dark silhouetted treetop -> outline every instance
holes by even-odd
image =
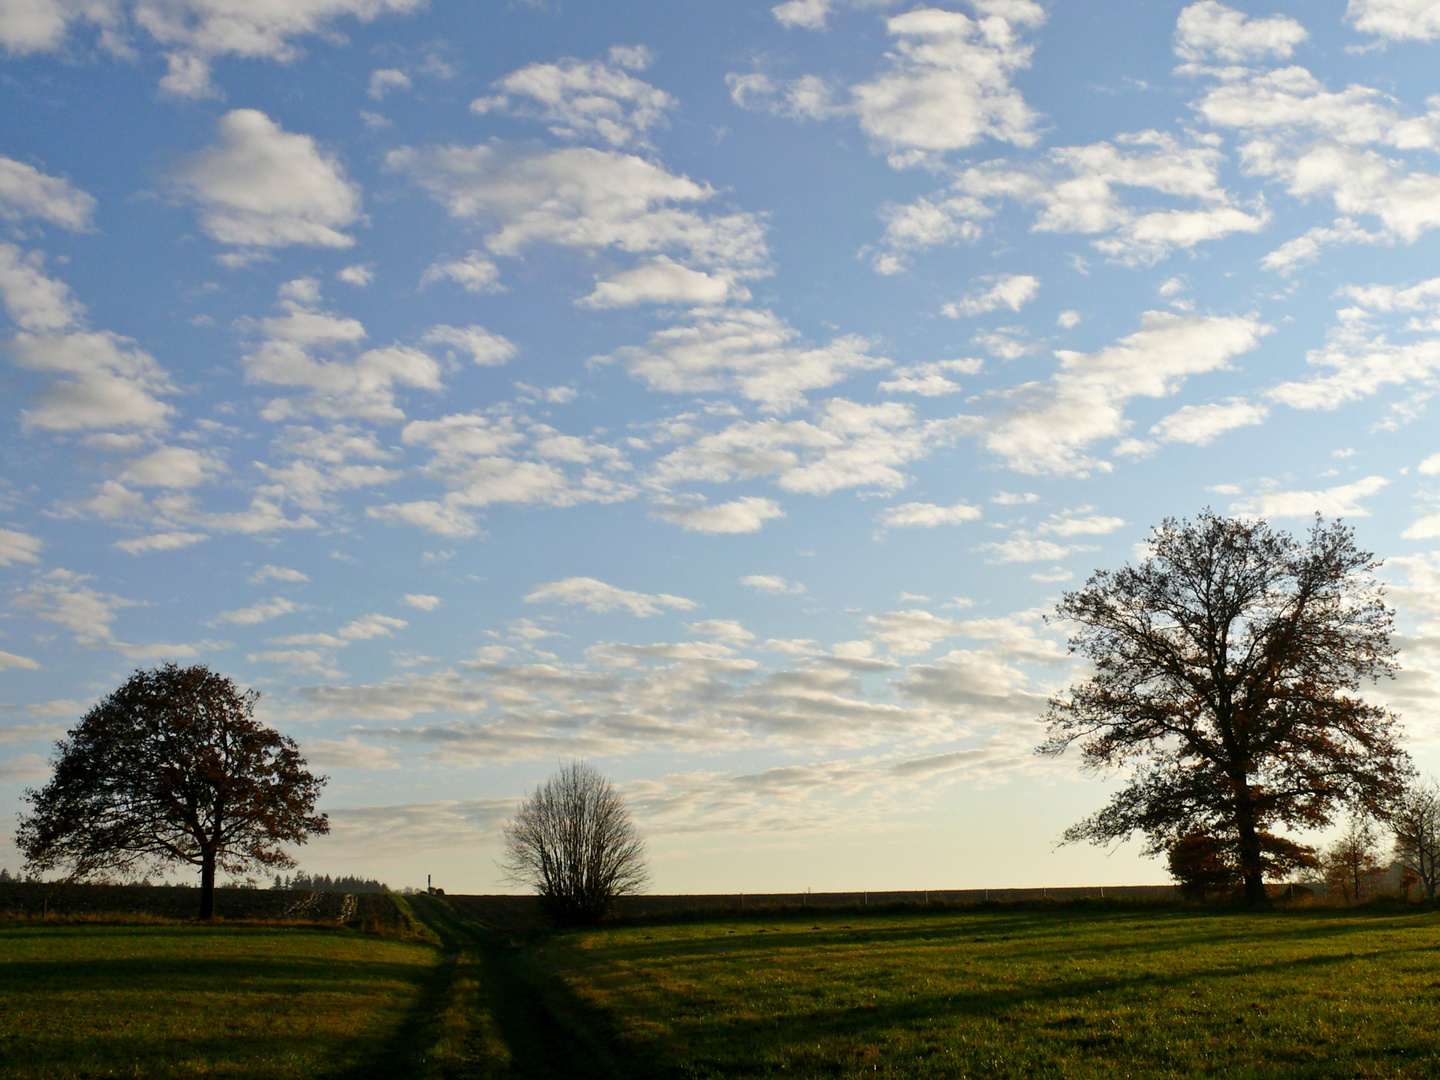
[[[21,819],[16,839],[30,869],[66,868],[74,879],[105,873],[130,877],[180,861],[201,868],[201,918],[213,914],[216,869],[239,874],[256,867],[287,868],[295,865],[283,848],[329,830],[328,818],[314,809],[325,778],[311,774],[294,741],[253,719],[257,691],[240,691],[231,680],[200,665],[183,668],[171,664],[137,672],[89,711],[57,746],[52,779],[42,790],[25,792],[32,811]]]
[[[1078,743],[1084,765],[1095,771],[1128,771],[1129,780],[1102,810],[1066,831],[1064,841],[1115,842],[1141,832],[1151,855],[1169,851],[1180,838],[1193,834],[1214,837],[1240,873],[1250,902],[1264,901],[1264,876],[1314,864],[1314,850],[1277,834],[1274,829],[1325,827],[1337,808],[1378,813],[1394,799],[1412,771],[1394,713],[1361,699],[1360,688],[1395,672],[1392,614],[1372,573],[1380,565],[1355,545],[1352,529],[1319,519],[1301,540],[1259,521],[1225,518],[1207,510],[1192,521],[1168,519],[1153,531],[1147,559],[1092,576],[1082,589],[1064,594],[1054,616],[1075,626],[1069,648],[1092,663],[1094,674],[1050,701],[1043,753],[1058,754]]]
[[[535,887],[547,912],[561,925],[595,923],[612,907],[616,897],[640,891],[647,880],[643,843],[618,792],[597,770],[578,759],[563,767],[522,802],[514,819],[505,826],[506,857],[503,864],[509,879]]]
[[[1396,860],[1420,882],[1429,900],[1434,901],[1440,888],[1440,786],[1431,778],[1412,783],[1397,800],[1386,820],[1394,835],[1394,855]]]

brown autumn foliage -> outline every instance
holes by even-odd
[[[1092,662],[1094,675],[1050,701],[1045,753],[1058,754],[1078,744],[1083,764],[1093,771],[1128,772],[1128,783],[1098,812],[1066,831],[1064,840],[1109,843],[1143,833],[1151,855],[1169,851],[1182,837],[1197,833],[1217,838],[1240,873],[1248,902],[1265,902],[1264,877],[1314,865],[1314,850],[1276,835],[1279,828],[1322,828],[1340,806],[1378,814],[1397,797],[1412,769],[1399,741],[1399,717],[1359,696],[1362,686],[1395,671],[1392,614],[1372,573],[1379,564],[1356,546],[1351,529],[1319,520],[1302,539],[1271,529],[1266,522],[1222,517],[1207,509],[1194,521],[1168,519],[1153,531],[1148,557],[1133,566],[1095,573],[1082,589],[1064,594],[1055,615],[1076,625],[1069,647]]]
[[[257,691],[241,692],[231,680],[200,665],[183,668],[171,664],[138,672],[89,711],[58,745],[53,777],[42,789],[25,792],[32,811],[21,819],[16,840],[32,872],[64,867],[77,880],[102,874],[128,877],[179,862],[197,866],[201,873],[200,918],[213,915],[216,869],[238,874],[256,867],[294,867],[284,847],[328,831],[328,818],[314,807],[325,778],[311,775],[294,741],[253,719]]]

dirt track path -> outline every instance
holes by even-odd
[[[461,916],[443,897],[420,895],[408,899],[416,915],[440,937],[452,983],[463,969],[474,972],[478,986],[465,1005],[471,1024],[485,1028],[486,1039],[478,1032],[467,1042],[467,1051],[444,1065],[409,1071],[414,1075],[503,1080],[617,1080],[664,1079],[669,1073],[652,1061],[638,1060],[618,1044],[609,1018],[573,993],[564,982],[538,967],[524,951],[499,932]]]

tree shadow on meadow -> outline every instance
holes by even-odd
[[[441,897],[417,896],[410,901],[417,915],[439,936],[446,959],[433,973],[387,1049],[364,1067],[344,1073],[340,1080],[373,1080],[413,1077],[442,1077],[446,1080],[619,1080],[664,1079],[671,1074],[639,1046],[625,1044],[611,1019],[575,993],[566,983],[542,969],[509,941],[474,920],[465,919]],[[464,1044],[441,1058],[434,1049],[445,1040],[445,1014],[458,1008],[466,1010]],[[468,996],[459,988],[462,981],[471,989]]]

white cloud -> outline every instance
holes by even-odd
[[[478,221],[493,228],[484,239],[491,254],[512,257],[539,243],[582,249],[614,248],[633,254],[677,253],[693,266],[721,268],[736,274],[762,273],[768,261],[762,222],[751,213],[708,217],[680,206],[712,199],[715,189],[670,172],[642,157],[584,147],[554,149],[516,148],[493,142],[472,147],[442,146],[393,150],[386,158],[389,167],[408,174],[457,219]]]
[[[1325,246],[1355,243],[1373,244],[1393,242],[1393,238],[1384,232],[1370,232],[1362,228],[1350,218],[1337,218],[1332,227],[1316,226],[1300,236],[1287,241],[1261,259],[1261,267],[1289,276],[1301,266],[1316,260]]]
[[[442,605],[441,597],[425,594],[404,594],[403,601],[406,605],[424,611],[433,611]]]
[[[0,43],[11,56],[54,50],[61,47],[73,23],[85,21],[97,24],[103,28],[112,27],[119,19],[119,0],[94,0],[90,3],[76,3],[71,0],[24,0],[0,6]]]
[[[898,272],[911,254],[945,242],[974,241],[983,233],[979,223],[995,215],[998,202],[1012,200],[1039,208],[1030,231],[1094,235],[1093,246],[1112,258],[1128,264],[1154,264],[1177,248],[1188,249],[1236,232],[1258,232],[1271,220],[1263,205],[1246,211],[1220,183],[1219,172],[1224,157],[1210,138],[1185,143],[1168,133],[1149,130],[1115,137],[1113,141],[1053,149],[1034,165],[1015,166],[1000,159],[958,171],[950,190],[903,207],[890,207],[875,267],[882,272]],[[1131,206],[1121,199],[1120,190],[1151,191],[1163,198],[1149,206]]]
[[[1194,62],[1216,60],[1233,63],[1272,58],[1287,58],[1292,55],[1295,46],[1308,39],[1308,33],[1300,23],[1288,17],[1250,18],[1243,13],[1213,0],[1202,0],[1183,9],[1178,17],[1175,35],[1175,52],[1182,59]]]
[[[666,112],[677,104],[668,94],[627,73],[625,69],[642,70],[650,64],[650,52],[641,46],[611,49],[610,64],[566,58],[554,63],[535,63],[492,83],[497,95],[475,99],[469,108],[479,114],[498,112],[540,120],[554,135],[574,139],[595,139],[614,147],[646,143],[647,132],[664,121]]]
[[[590,294],[575,301],[582,306],[598,309],[626,307],[646,303],[691,306],[707,306],[721,303],[729,298],[748,299],[749,291],[724,274],[703,272],[685,267],[664,256],[627,271],[617,273],[599,282]]]
[[[247,509],[241,511],[210,513],[196,510],[185,497],[179,495],[156,499],[157,504],[165,514],[183,522],[193,524],[219,532],[239,533],[245,535],[257,535],[291,529],[312,529],[318,527],[317,521],[305,514],[297,518],[287,518],[278,503],[263,495],[253,496]]]
[[[1067,538],[1082,535],[1107,535],[1128,524],[1123,518],[1102,515],[1094,513],[1094,507],[1086,506],[1057,514],[1053,514],[1036,528],[1035,533],[1053,535]]]
[[[983,515],[981,508],[962,502],[947,506],[925,503],[913,502],[885,509],[881,517],[883,525],[890,528],[919,527],[929,528],[945,524],[959,524],[980,519]]]
[[[1329,331],[1324,346],[1307,352],[1307,364],[1326,372],[1306,379],[1287,381],[1271,388],[1265,393],[1272,399],[1298,409],[1331,409],[1375,395],[1384,388],[1429,380],[1440,367],[1440,337],[1434,336],[1440,329],[1440,294],[1432,294],[1435,282],[1424,282],[1404,290],[1388,286],[1352,287],[1347,294],[1357,305],[1340,310],[1340,323]],[[1372,315],[1399,311],[1421,312],[1411,316],[1405,329],[1429,331],[1431,335],[1407,342],[1395,342],[1374,326]]]
[[[135,660],[184,659],[198,655],[197,646],[181,644],[136,645],[117,640],[111,627],[121,609],[136,606],[134,602],[112,594],[100,593],[84,584],[88,577],[58,568],[35,578],[23,589],[12,595],[12,606],[31,612],[40,619],[60,625],[72,633],[76,642],[84,647],[111,649]],[[213,649],[217,643],[205,642],[205,647]]]
[[[994,285],[981,293],[968,295],[959,301],[945,304],[942,308],[942,314],[952,318],[973,317],[993,311],[1004,305],[1016,313],[1039,294],[1040,280],[1032,276],[1006,274],[994,279]]]
[[[1379,492],[1391,482],[1382,476],[1370,476],[1354,482],[1318,491],[1271,491],[1259,492],[1230,504],[1233,512],[1265,518],[1308,517],[1318,513],[1328,517],[1368,517],[1369,513],[1359,501]]]
[[[823,29],[834,0],[786,0],[772,8],[772,13],[777,20],[787,27],[797,26],[813,29]]]
[[[16,669],[29,670],[40,670],[40,665],[32,659],[0,650],[0,671]]]
[[[1411,540],[1434,539],[1440,536],[1440,511],[1423,516],[1415,521],[1402,532],[1402,538]]]
[[[1440,4],[1435,0],[1349,0],[1345,17],[1359,30],[1377,35],[1390,40],[1415,40],[1430,41],[1440,35]]]
[[[1032,47],[1019,41],[1017,27],[1037,27],[1045,21],[1044,9],[1029,0],[979,0],[972,5],[980,17],[975,20],[959,12],[924,7],[889,19],[886,27],[897,43],[888,55],[889,70],[872,80],[852,87],[853,104],[863,130],[881,145],[902,156],[906,151],[943,152],[967,148],[987,137],[1027,147],[1035,142],[1035,115],[1009,80],[1013,74],[1029,65]]]
[[[841,336],[820,347],[804,347],[798,331],[770,311],[731,309],[701,309],[688,315],[688,322],[657,331],[644,346],[623,347],[612,355],[625,362],[631,374],[656,390],[687,394],[732,390],[774,412],[785,413],[805,403],[805,392],[830,387],[855,372],[889,365],[888,359],[871,355],[872,342],[857,335]]]
[[[1339,212],[1345,215],[1369,214],[1377,217],[1390,235],[1413,244],[1423,233],[1440,225],[1440,175],[1421,171],[1407,171],[1402,163],[1385,157],[1373,150],[1362,151],[1328,143],[1319,143],[1294,158],[1278,152],[1275,146],[1258,139],[1245,147],[1246,164],[1257,174],[1277,177],[1286,182],[1289,193],[1301,199],[1316,195],[1328,195]]]
[[[379,614],[370,614],[352,621],[337,631],[339,637],[348,641],[369,640],[378,637],[392,637],[392,631],[405,628],[408,624],[405,620]]]
[[[367,287],[374,282],[375,275],[373,269],[369,266],[361,264],[356,264],[341,269],[336,275],[338,280],[357,287]]]
[[[551,602],[582,606],[591,612],[604,613],[624,609],[639,617],[647,617],[658,614],[664,609],[690,610],[698,605],[692,600],[668,594],[647,594],[622,589],[589,577],[572,577],[559,581],[539,585],[524,596],[526,603]]]
[[[174,390],[165,372],[150,355],[134,347],[134,341],[108,332],[76,331],[62,336],[19,333],[11,340],[10,351],[19,367],[56,375],[56,379],[37,394],[32,407],[20,411],[24,430],[72,431],[123,427],[162,428],[173,409],[155,396]]]
[[[794,595],[805,593],[805,588],[803,584],[788,581],[779,575],[757,575],[745,576],[739,579],[741,584],[765,593]]]
[[[258,583],[268,580],[274,580],[292,583],[301,583],[310,581],[308,576],[301,571],[267,564],[263,566],[247,579],[252,583]]]
[[[80,325],[83,320],[83,307],[72,298],[68,285],[43,273],[43,257],[38,253],[26,253],[13,244],[0,242],[0,297],[12,319],[20,329],[37,333],[58,332]]]
[[[222,462],[204,453],[185,447],[166,446],[140,458],[130,461],[120,475],[120,481],[139,487],[188,488],[208,482],[226,470]]]
[[[952,439],[955,428],[951,421],[918,421],[909,405],[893,402],[870,406],[834,397],[817,410],[814,421],[782,421],[736,422],[720,432],[701,436],[662,458],[653,469],[652,480],[663,487],[682,482],[724,483],[739,478],[775,475],[782,490],[822,496],[850,487],[889,492],[903,488],[910,482],[902,467],[927,455],[935,445]]]
[[[1151,434],[1165,441],[1205,446],[1223,433],[1240,427],[1261,424],[1269,417],[1269,411],[1264,405],[1257,405],[1235,397],[1227,403],[1196,406],[1185,406],[1156,423],[1150,430]]]
[[[96,203],[95,199],[87,193],[73,186],[63,178],[49,175],[28,164],[0,155],[0,218],[15,222],[31,219],[40,219],[73,231],[84,230],[90,226]],[[3,30],[0,30],[0,41],[4,40]]]
[[[472,515],[456,505],[432,500],[419,500],[411,502],[388,504],[368,507],[365,512],[368,517],[396,524],[407,524],[423,528],[438,535],[450,537],[469,537],[477,534],[480,530]]]
[[[517,350],[514,344],[501,335],[490,332],[480,325],[472,325],[464,327],[438,325],[426,331],[420,340],[428,344],[448,344],[469,353],[471,360],[478,366],[499,366],[515,356]]]
[[[1252,138],[1266,136],[1293,139],[1304,136],[1321,137],[1346,147],[1380,143],[1402,149],[1433,147],[1440,136],[1440,128],[1434,116],[1412,117],[1397,111],[1395,101],[1374,88],[1352,83],[1344,91],[1332,92],[1304,67],[1294,66],[1276,70],[1249,73],[1245,77],[1225,81],[1210,89],[1194,108],[1215,127],[1240,129]],[[1256,170],[1276,171],[1280,166],[1268,164],[1279,148],[1258,142],[1242,148],[1244,159]]]
[[[996,505],[1011,506],[1031,504],[1040,501],[1037,493],[1011,493],[1002,491],[991,497],[990,501]]]
[[[1046,383],[1028,383],[1008,392],[1009,408],[999,416],[973,422],[986,448],[1005,459],[1012,469],[1029,473],[1081,473],[1101,465],[1085,452],[1096,440],[1122,436],[1130,425],[1123,413],[1128,402],[1137,397],[1166,397],[1176,392],[1189,376],[1229,368],[1231,359],[1256,347],[1269,328],[1250,317],[1196,317],[1152,310],[1142,317],[1142,329],[1095,354],[1059,350],[1060,370]]]
[[[269,600],[261,601],[247,607],[219,613],[216,619],[236,625],[254,625],[296,611],[297,605],[292,601],[283,597],[274,597]]]
[[[31,408],[20,410],[24,430],[74,431],[99,428],[132,427],[161,428],[174,409],[155,395],[172,392],[172,385],[160,365],[128,339],[108,332],[92,332],[84,328],[83,308],[71,298],[67,285],[44,274],[39,254],[27,255],[12,244],[0,242],[0,299],[21,331],[10,340],[8,350],[17,366],[56,377],[39,391]]]
[[[424,500],[369,509],[370,516],[417,525],[445,535],[472,535],[478,530],[467,509],[502,503],[568,506],[591,502],[615,502],[632,498],[639,492],[623,478],[630,465],[616,448],[558,432],[544,424],[531,424],[527,433],[517,430],[513,417],[459,414],[407,424],[400,435],[406,445],[430,448],[434,458],[423,470],[451,487],[443,502]]]
[[[742,108],[800,120],[819,120],[845,115],[850,109],[836,101],[839,87],[817,76],[807,75],[787,80],[776,80],[762,72],[728,73],[726,79],[733,101]]]
[[[754,642],[755,635],[746,630],[739,622],[733,620],[711,619],[685,625],[687,629],[697,635],[716,638],[730,645],[737,646],[745,646]]]
[[[730,502],[707,506],[702,502],[661,501],[653,504],[652,515],[681,526],[687,530],[709,533],[741,534],[759,531],[766,520],[786,516],[779,504],[767,498],[744,496]]]
[[[956,360],[933,362],[894,368],[890,378],[879,382],[878,389],[884,393],[912,393],[927,397],[941,396],[961,391],[962,387],[947,376],[955,373],[978,374],[983,368],[984,361],[976,357]]]
[[[14,530],[0,529],[0,566],[10,566],[16,563],[39,563],[40,553],[45,546],[39,538]]]
[[[134,0],[132,12],[133,21],[168,51],[169,74],[161,80],[161,89],[180,97],[214,96],[218,93],[209,81],[212,60],[224,56],[268,59],[288,64],[304,54],[294,39],[314,34],[339,36],[338,22],[348,16],[366,23],[383,14],[406,13],[420,7],[421,0],[195,0]],[[90,11],[102,4],[75,5],[82,11]]]
[[[376,69],[371,75],[368,84],[367,93],[370,98],[377,101],[382,100],[387,94],[397,91],[409,90],[412,85],[411,79],[404,71],[394,68]]]
[[[1072,329],[1082,321],[1082,317],[1079,311],[1071,310],[1067,310],[1062,312],[1057,317],[1057,324],[1065,329]]]
[[[1065,570],[1060,567],[1055,567],[1048,571],[1030,573],[1031,579],[1040,583],[1051,584],[1062,583],[1073,579],[1075,575],[1072,571]]]
[[[479,293],[500,291],[498,266],[477,251],[471,251],[461,259],[434,263],[425,270],[419,282],[422,286],[443,280],[453,280],[468,292]]]
[[[992,553],[986,562],[1001,563],[1034,562],[1038,561],[1055,562],[1074,552],[1095,549],[1090,547],[1058,544],[1053,542],[1020,536],[1005,541],[991,542],[979,546],[978,550]]]
[[[963,633],[962,623],[936,616],[920,608],[867,617],[865,621],[870,630],[872,638],[884,645],[896,656],[922,655],[929,652],[938,642]]]
[[[261,414],[272,420],[284,420],[305,412],[333,418],[354,417],[377,421],[397,421],[405,417],[395,400],[396,387],[405,386],[433,391],[441,388],[439,363],[419,349],[397,344],[367,350],[351,359],[317,357],[315,353],[339,353],[356,345],[366,336],[363,326],[355,319],[340,317],[310,306],[319,296],[303,278],[306,287],[282,286],[281,314],[259,321],[264,337],[260,345],[244,357],[247,377],[255,382],[308,390],[306,397],[274,399]],[[472,339],[468,332],[445,328],[452,338],[457,334],[468,344]],[[473,339],[482,350],[493,350],[495,343]]]
[[[131,555],[139,555],[153,552],[178,550],[208,540],[206,534],[182,531],[170,531],[116,542],[113,546]]]
[[[938,155],[967,148],[987,137],[1025,147],[1034,144],[1036,116],[1010,81],[1014,73],[1029,66],[1033,47],[1019,39],[1019,29],[1040,26],[1046,19],[1044,8],[1030,0],[972,0],[973,18],[961,12],[922,7],[888,19],[885,26],[895,42],[881,74],[850,87],[846,101],[839,88],[812,74],[780,82],[761,72],[727,75],[733,101],[742,107],[803,120],[853,114],[876,145],[888,151],[890,163],[897,168],[932,161]],[[782,23],[820,28],[833,4],[827,0],[795,0],[774,9]]]
[[[343,248],[353,245],[355,239],[343,230],[361,218],[360,187],[346,179],[341,163],[321,150],[310,136],[284,131],[264,113],[253,109],[234,109],[219,120],[217,143],[187,158],[171,177],[176,190],[199,207],[201,229],[218,242],[249,248],[277,247],[293,244]]]
[[[335,493],[390,483],[401,478],[403,472],[369,462],[389,459],[394,455],[379,446],[373,432],[359,430],[350,424],[336,424],[323,431],[308,425],[289,425],[271,444],[275,454],[290,457],[282,464],[254,463],[268,480],[260,493],[272,498],[282,499],[310,512],[338,510]]]
[[[336,669],[329,655],[313,649],[290,649],[288,650],[268,650],[247,654],[247,660],[253,663],[270,663],[285,667],[297,673],[303,672],[336,679],[343,677],[343,673]]]

